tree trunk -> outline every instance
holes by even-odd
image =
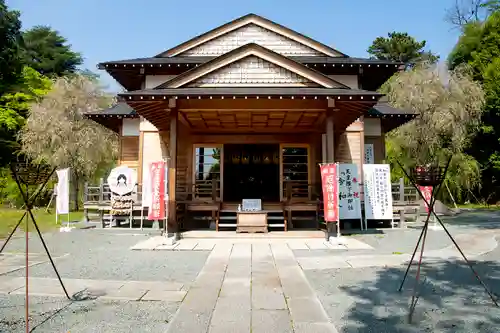
[[[79,212],[79,187],[80,189],[79,179],[77,178],[74,183],[75,183],[75,187],[74,185],[75,191],[74,189],[75,195],[75,211]]]

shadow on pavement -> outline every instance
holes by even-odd
[[[376,279],[367,281],[359,281],[355,284],[339,286],[340,290],[350,296],[354,301],[343,317],[344,324],[342,332],[441,332],[446,333],[469,332],[498,332],[500,325],[500,308],[495,307],[492,301],[474,276],[468,265],[462,262],[443,262],[423,265],[423,274],[421,278],[419,297],[412,324],[408,323],[408,310],[415,280],[416,264],[411,269],[402,292],[397,292],[407,266],[384,268],[378,271]],[[497,299],[500,294],[500,263],[494,261],[472,262],[478,273]]]

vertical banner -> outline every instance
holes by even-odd
[[[386,164],[365,164],[363,168],[364,178],[365,219],[386,220],[393,220],[392,203],[392,192],[390,178],[390,166]]]
[[[69,168],[58,170],[55,172],[57,173],[58,181],[56,189],[56,212],[58,215],[63,214],[69,214],[69,198],[70,194],[69,183]]]
[[[150,164],[150,188],[151,192],[150,194],[151,198],[148,213],[148,220],[157,220],[164,219],[166,215],[165,206],[165,161],[158,161]]]
[[[432,196],[432,190],[433,190],[432,186],[419,186],[419,189],[422,194],[424,199],[425,199],[424,204],[425,208],[427,213],[429,213],[429,207],[428,202],[430,205],[430,201]],[[427,202],[427,203],[425,202],[426,200]]]
[[[356,164],[338,164],[338,180],[339,188],[338,186],[339,194],[339,219],[362,219],[361,206],[358,169]]]
[[[326,222],[338,222],[339,220],[338,188],[337,169],[337,165],[334,163],[328,163],[320,166],[321,177],[322,181],[322,186],[324,206],[324,217]]]
[[[374,145],[372,144],[364,144],[364,164],[373,164],[374,162]]]

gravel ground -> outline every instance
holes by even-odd
[[[407,266],[378,268],[312,270],[305,272],[323,305],[339,331],[345,333],[364,332],[383,333],[402,332],[407,333],[412,332],[460,333],[458,332],[498,333],[500,325],[500,308],[495,307],[466,264],[462,262],[444,262],[426,265],[421,280],[425,281],[420,289],[419,298],[412,324],[408,324],[408,310],[413,288],[415,269],[412,268],[402,293],[397,292]],[[497,296],[500,296],[500,249],[499,248],[481,257],[476,263],[477,270],[483,280]]]
[[[209,251],[131,251],[129,247],[150,236],[146,233],[123,230],[74,230],[69,233],[51,233],[43,236],[53,256],[69,255],[56,259],[56,265],[63,279],[68,278],[111,280],[163,281],[179,282],[189,286],[196,277],[206,261]],[[65,298],[30,296],[31,329],[36,326],[35,332],[165,332],[170,321],[180,303],[111,301],[98,299],[74,302],[68,302]],[[0,295],[0,332],[19,332],[24,330],[24,295]],[[50,262],[30,267],[30,276],[39,277],[56,277]],[[24,253],[24,239],[16,238],[9,243],[5,251],[12,253]],[[45,253],[37,235],[31,235],[29,253]],[[24,276],[24,268],[6,275],[13,276]]]
[[[62,298],[30,296],[30,329],[34,332],[58,333],[75,332],[81,333],[114,332],[165,332],[171,319],[175,313],[179,305],[178,303],[146,302],[119,302],[96,300],[92,301],[70,302]],[[24,299],[22,295],[0,295],[0,310],[2,314],[0,320],[0,332],[11,333],[24,331]]]
[[[63,278],[95,279],[110,280],[168,281],[184,282],[188,284],[194,280],[206,261],[209,251],[133,251],[128,248],[142,240],[147,239],[148,235],[121,231],[95,230],[75,230],[69,233],[55,233],[44,236],[47,245],[54,256],[68,254],[70,255],[56,260],[56,267]],[[30,276],[39,277],[56,277],[49,262],[30,267]],[[15,239],[10,242],[5,251],[10,252],[24,252],[24,239]],[[31,239],[29,253],[40,253],[44,251],[39,239],[35,234]],[[12,276],[24,276],[24,268],[7,275]]]

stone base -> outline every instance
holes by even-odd
[[[210,230],[214,230],[216,229],[216,225],[215,221],[211,221],[213,222],[210,222],[209,230],[210,228]]]
[[[336,236],[330,236],[328,240],[330,244],[335,245],[344,245],[348,242],[347,241],[343,236],[338,237]]]
[[[173,245],[177,243],[177,236],[175,235],[164,235],[163,238],[162,244],[160,245]]]

